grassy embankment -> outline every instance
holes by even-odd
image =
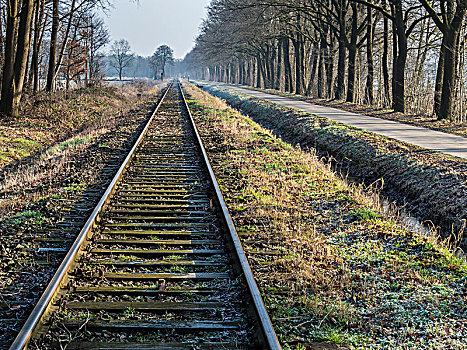
[[[463,247],[467,245],[465,221],[467,217],[467,161],[462,159],[446,155],[394,140],[318,116],[250,97],[240,93],[213,88],[209,90],[217,96],[227,100],[233,106],[252,116],[254,120],[273,129],[291,142],[314,147],[336,159],[347,168],[352,176],[368,184],[383,181],[385,193],[407,204],[407,209],[423,220],[430,220],[444,228],[444,232],[450,232],[453,224],[454,226],[451,242],[461,243],[464,234]]]
[[[102,88],[104,89],[88,89],[73,91],[67,100],[62,93],[50,95],[44,93],[36,99],[26,99],[23,103],[21,115],[13,119],[4,120],[0,126],[0,167],[12,161],[18,160],[35,152],[54,142],[59,140],[79,128],[94,121],[99,120],[108,109],[112,109],[116,112],[120,106],[118,102],[124,100],[123,96],[119,96],[114,89]],[[79,143],[84,141],[77,140],[73,143]]]
[[[147,102],[149,96],[153,96],[158,89],[136,84],[128,84],[122,89],[106,87],[72,90],[66,97],[62,91],[52,94],[41,93],[36,98],[26,97],[22,106],[21,115],[14,119],[7,119],[0,122],[0,192],[3,198],[0,202],[0,212],[5,212],[17,204],[43,196],[38,190],[23,192],[29,188],[43,185],[66,171],[67,164],[76,154],[90,145],[118,124],[122,117],[132,109],[138,108],[139,104]],[[138,98],[137,94],[144,91],[143,98]]]
[[[467,335],[466,320],[467,316],[466,297],[467,265],[436,239],[408,231],[381,215],[377,200],[358,187],[350,186],[335,174],[312,153],[305,153],[273,137],[270,132],[229,107],[223,102],[193,87],[189,87],[190,104],[228,205],[278,335],[285,348],[317,348],[327,342],[327,347],[378,349],[463,349]]]
[[[25,96],[23,100],[20,115],[13,119],[7,118],[0,122],[0,167],[14,161],[30,155],[57,141],[63,141],[66,137],[83,129],[96,126],[126,112],[138,102],[137,94],[149,88],[137,83],[125,85],[122,89],[107,86],[72,90],[66,94],[62,90],[52,94],[39,92],[37,96]],[[62,145],[58,145],[55,149],[63,149],[70,146],[87,142],[86,137],[82,136],[77,139],[66,140]],[[156,91],[146,91],[147,95]]]

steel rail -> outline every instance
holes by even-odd
[[[241,265],[241,269],[247,283],[249,293],[254,303],[254,309],[259,319],[262,332],[269,349],[274,350],[280,350],[281,347],[276,335],[253,275],[235,227],[229,213],[221,191],[211,166],[207,153],[205,149],[189,107],[184,94],[180,83],[178,83],[182,98],[194,132],[199,147],[203,156],[204,162],[209,174],[209,177],[214,187],[217,199],[221,208],[224,220],[229,232],[236,253]]]
[[[83,243],[91,237],[91,230],[99,220],[99,216],[102,212],[116,188],[116,186],[129,162],[133,157],[135,151],[145,136],[154,117],[158,111],[173,83],[172,81],[167,87],[155,109],[137,140],[122,164],[97,205],[79,234],[44,292],[30,315],[12,344],[9,350],[18,350],[25,349],[41,319],[49,308],[57,292],[60,288],[71,267],[81,250]]]

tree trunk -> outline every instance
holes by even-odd
[[[28,63],[30,45],[32,17],[34,9],[34,0],[23,0],[18,31],[17,47],[14,68],[15,73],[14,80],[14,86],[13,90],[14,92],[12,100],[11,112],[14,117],[18,114],[20,101],[22,96],[22,92]]]
[[[2,90],[0,104],[0,111],[5,114],[10,115],[11,113],[12,100],[14,92],[13,88],[14,74],[15,51],[16,33],[17,20],[18,2],[17,0],[12,0],[7,2],[7,20],[5,40],[5,60],[3,68],[2,86]]]
[[[95,56],[94,35],[94,18],[93,15],[90,19],[90,33],[89,54],[89,60],[87,61],[88,67],[88,73],[89,81],[90,82],[85,85],[92,84],[93,84],[94,76],[94,66],[95,62],[94,58]],[[204,71],[202,74],[204,75]]]
[[[273,89],[275,88],[276,64],[276,51],[274,43],[270,46],[269,52],[270,50],[270,55],[268,55],[269,67],[269,81],[268,88]]]
[[[46,87],[46,91],[51,92],[53,88],[55,77],[56,55],[57,42],[57,38],[59,23],[59,0],[53,0],[53,9],[52,28],[50,41],[48,70]],[[120,81],[121,79],[121,72],[119,72]]]
[[[38,91],[39,83],[39,51],[41,39],[41,32],[44,13],[45,0],[40,0],[39,4],[36,8],[34,31],[33,50],[31,62],[31,70],[33,90],[34,94]]]
[[[237,70],[237,66],[233,63],[232,62],[229,66],[230,79],[230,83],[236,84],[238,79]]]
[[[254,58],[250,58],[249,60],[249,64],[248,68],[249,72],[249,84],[247,85],[254,86],[255,84],[255,63]]]
[[[384,98],[383,104],[385,107],[390,105],[391,101],[390,95],[389,78],[388,60],[389,52],[389,25],[388,18],[384,16],[383,21],[383,43],[382,64],[383,86],[384,95],[383,100]]]
[[[264,60],[265,78],[264,83],[264,87],[266,88],[270,88],[271,86],[271,81],[272,71],[271,66],[272,64],[271,49],[269,44],[266,44],[266,52]]]
[[[317,89],[317,97],[320,98],[324,98],[325,96],[325,73],[324,56],[324,52],[326,51],[320,50],[320,54],[318,66],[318,70]]]
[[[333,96],[334,85],[333,80],[334,82],[334,62],[335,50],[335,46],[333,40],[332,42],[331,40],[332,44],[328,46],[328,51],[325,64],[326,68],[326,77],[327,93],[327,97],[330,98]],[[330,39],[332,39],[332,34],[330,31]]]
[[[367,74],[365,94],[365,99],[367,104],[373,105],[374,101],[374,73],[373,50],[373,15],[371,7],[367,6],[367,39],[366,37],[367,42],[366,48],[367,68]]]
[[[323,98],[324,96],[324,92],[325,84],[324,80],[325,72],[325,59],[324,57],[326,54],[327,49],[326,48],[327,43],[326,40],[326,30],[327,29],[323,28],[323,33],[322,31],[320,35],[319,52],[318,70],[317,89],[317,97],[319,98]]]
[[[335,93],[335,97],[338,101],[344,99],[344,92],[345,88],[344,84],[345,72],[345,62],[346,58],[345,39],[341,36],[346,34],[344,33],[339,35],[338,48],[338,56],[337,79],[337,87]]]
[[[459,43],[458,39],[460,31],[465,14],[465,9],[461,6],[458,5],[453,19],[448,29],[444,34],[443,39],[446,38],[445,42],[444,63],[444,69],[442,91],[438,119],[452,119],[453,100],[455,80],[456,71],[457,55]]]
[[[244,58],[242,67],[243,71],[243,78],[242,85],[248,85],[249,83],[249,78],[248,73],[249,75],[249,62],[246,58],[245,60]]]
[[[284,38],[283,47],[284,66],[285,84],[285,91],[287,92],[291,92],[293,91],[292,84],[292,72],[290,60],[290,43],[289,38]]]
[[[262,88],[266,88],[267,86],[267,79],[266,64],[266,60],[260,57],[260,62],[259,60],[261,76],[263,84],[262,83]]]
[[[3,61],[4,57],[4,46],[3,27],[4,23],[3,18],[4,14],[3,10],[4,10],[3,6],[3,2],[0,1],[0,61]],[[0,91],[1,93],[1,89],[2,77],[0,74]]]
[[[248,74],[247,66],[247,62],[246,60],[242,60],[242,80],[241,84],[243,85],[247,85],[248,83],[248,78],[247,74]]]
[[[335,97],[338,101],[344,99],[345,87],[345,74],[346,52],[346,24],[345,11],[343,1],[339,1],[339,5],[337,10],[338,14],[338,51],[338,56],[337,79],[337,85],[335,93]]]
[[[312,52],[313,58],[312,65],[309,83],[308,84],[306,94],[307,96],[311,96],[313,91],[314,79],[315,81],[317,67],[318,65],[318,61],[320,53],[319,44],[314,42],[313,47],[313,54]]]
[[[260,65],[261,67],[261,61],[259,55],[259,53],[256,58],[256,88],[261,88],[261,70]]]
[[[356,3],[352,2],[351,6],[352,10],[352,21],[351,28],[350,41],[348,44],[349,57],[348,58],[348,72],[347,77],[348,81],[347,88],[347,93],[346,102],[354,102],[355,100],[356,71],[357,42],[358,38],[357,25],[358,27],[358,11]]]
[[[297,38],[292,40],[293,42],[295,57],[295,93],[301,95],[303,94],[303,83],[302,85],[303,77],[303,58],[301,54],[302,51],[300,47],[302,43],[301,42],[299,33],[297,33]]]
[[[240,69],[239,65],[238,60],[234,63],[232,63],[232,79],[235,84],[239,84],[240,82]]]
[[[357,49],[356,45],[351,44],[349,47],[348,68],[347,78],[348,82],[347,87],[347,92],[346,101],[349,102],[354,102],[355,100],[355,92],[356,76],[355,72],[356,68],[356,59]]]
[[[442,41],[440,49],[440,53],[437,68],[437,73],[435,82],[434,101],[434,113],[437,117],[437,119],[444,119],[440,117],[442,92],[444,79],[444,74],[445,62],[447,42],[447,35],[443,35]]]
[[[305,36],[301,35],[300,46],[299,45],[301,61],[300,59],[301,65],[301,82],[300,82],[302,90],[302,95],[305,91],[304,92],[305,86],[305,44],[304,37]]]
[[[282,44],[283,40],[279,38],[278,42],[277,51],[277,64],[276,71],[275,84],[274,89],[277,90],[281,90],[282,74],[283,69],[282,58]]]
[[[31,84],[31,79],[27,76],[30,75],[30,61],[31,61],[30,57],[32,44],[33,32],[33,27],[35,18],[34,16],[36,8],[39,6],[39,0],[33,0],[32,8],[31,10],[32,12],[30,17],[29,30],[28,45],[28,49],[26,61],[26,66],[24,76],[24,80],[23,85],[26,85],[28,88]]]
[[[393,21],[397,38],[397,56],[394,60],[395,63],[393,77],[393,107],[394,111],[404,113],[405,111],[405,68],[407,57],[407,39],[405,29],[405,25],[403,17],[402,0],[394,1],[394,16],[395,20]]]

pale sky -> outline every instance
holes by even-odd
[[[151,56],[158,46],[166,44],[174,49],[174,57],[183,58],[192,48],[200,26],[206,14],[206,6],[210,4],[210,0],[139,0],[139,5],[133,0],[113,0],[114,8],[106,15],[102,15],[110,32],[111,40],[127,39],[134,53],[144,56]]]

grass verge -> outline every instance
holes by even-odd
[[[467,333],[467,264],[457,258],[436,239],[408,231],[382,216],[371,196],[366,195],[362,189],[345,183],[313,154],[293,148],[277,139],[267,130],[230,108],[223,102],[193,87],[187,87],[192,110],[227,203],[279,338],[286,349],[342,348],[357,349],[463,349]]]
[[[27,96],[23,98],[21,111],[19,116],[13,119],[3,120],[0,124],[0,168],[13,161],[19,160],[65,139],[81,129],[92,125],[101,124],[111,116],[116,117],[125,113],[129,110],[129,106],[134,106],[139,100],[136,95],[151,87],[135,83],[127,85],[124,90],[107,86],[72,90],[66,94],[61,91],[51,94],[44,92],[40,92],[35,96]]]
[[[368,184],[379,182],[389,196],[398,199],[400,203],[406,203],[407,210],[423,220],[430,220],[443,228],[445,232],[451,233],[450,240],[458,245],[467,246],[465,223],[467,216],[467,161],[408,144],[321,117],[247,96],[233,91],[215,88],[210,88],[210,92],[226,100],[233,106],[252,116],[254,120],[272,129],[291,142],[307,146],[315,147],[323,153],[335,158],[349,171],[352,176]]]
[[[11,156],[5,158],[0,151],[0,214],[9,215],[27,201],[32,201],[44,196],[44,191],[50,183],[68,171],[78,154],[88,148],[111,130],[117,127],[128,114],[141,108],[152,101],[157,93],[159,86],[142,85],[137,83],[127,84],[124,89],[105,87],[69,91],[67,98],[60,98],[62,92],[52,95],[44,95],[45,101],[38,95],[34,103],[28,100],[32,104],[23,106],[23,114],[34,113],[29,117],[19,117],[14,120],[4,121],[0,126],[0,134],[7,129],[9,136],[4,139],[0,138],[0,150],[4,141]],[[32,141],[21,143],[14,142],[13,135],[22,135]],[[24,144],[33,144],[26,151]],[[108,146],[104,143],[99,146],[104,148]],[[40,106],[34,110],[33,104]],[[141,97],[136,96],[141,93]]]

